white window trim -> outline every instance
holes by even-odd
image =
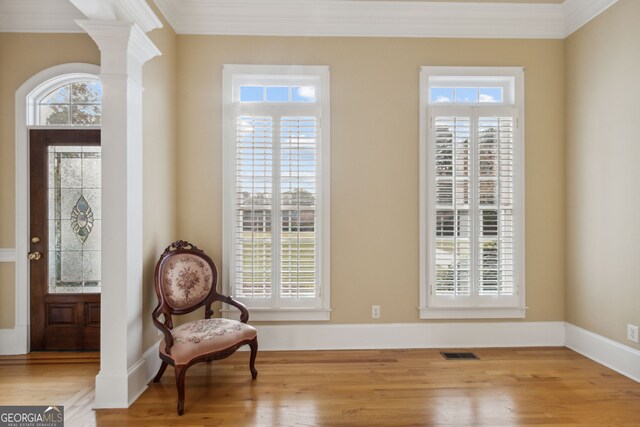
[[[452,67],[420,66],[419,147],[419,206],[420,210],[419,239],[419,315],[421,319],[520,318],[525,318],[525,246],[524,233],[525,217],[524,202],[525,198],[524,187],[525,168],[524,159],[524,69],[520,67]],[[505,93],[505,100],[515,97],[512,107],[517,109],[516,120],[514,155],[514,208],[518,213],[514,217],[515,225],[514,244],[515,256],[514,263],[516,304],[508,307],[493,306],[435,307],[430,302],[431,253],[434,249],[431,224],[431,206],[429,205],[433,192],[429,144],[431,136],[429,124],[431,113],[429,76],[439,78],[446,76],[492,77],[501,76],[514,78],[513,92],[511,96]],[[483,104],[439,103],[432,106],[436,108],[474,105],[483,110],[504,107],[505,103],[497,104]]]
[[[94,81],[100,82],[100,78],[96,75],[87,73],[72,73],[56,77],[38,86],[30,95],[27,101],[28,106],[27,115],[27,121],[30,125],[37,126],[42,126],[51,129],[55,126],[42,125],[36,125],[40,122],[39,105],[43,98],[53,90],[68,84],[77,82]],[[65,125],[55,125],[57,128],[66,129],[70,128],[87,129],[91,128],[91,126],[79,126],[71,124]],[[93,126],[95,128],[100,128],[100,126]]]
[[[320,103],[308,103],[302,102],[295,106],[298,115],[304,109],[316,110],[320,108],[321,119],[319,131],[320,155],[318,159],[317,180],[318,189],[316,213],[319,232],[317,237],[318,253],[318,295],[312,306],[298,307],[285,306],[271,307],[249,307],[250,319],[256,321],[323,321],[330,320],[330,149],[330,83],[328,66],[239,65],[224,64],[223,69],[222,95],[223,107],[223,145],[222,149],[223,167],[223,247],[221,277],[224,294],[233,295],[231,283],[233,263],[232,250],[234,245],[235,191],[235,168],[236,162],[233,89],[235,79],[243,84],[250,82],[253,76],[265,79],[278,80],[279,76],[289,76],[303,80],[314,77],[320,77],[320,91],[316,93]],[[223,303],[223,315],[228,318],[238,318],[239,311]],[[279,109],[285,115],[291,104],[281,105],[264,102],[272,107]],[[245,299],[233,297],[246,304]]]

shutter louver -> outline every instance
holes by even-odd
[[[434,120],[435,142],[435,296],[469,296],[476,292],[480,296],[513,296],[515,291],[514,276],[515,245],[514,240],[514,117],[482,117],[475,119],[462,116],[436,116]]]
[[[314,117],[282,117],[280,123],[280,219],[281,223],[280,252],[280,264],[281,298],[307,298],[316,296],[316,240],[317,148],[318,120]]]
[[[267,298],[271,296],[272,278],[272,197],[273,151],[273,121],[271,117],[248,116],[244,115],[236,118],[236,184],[235,271],[235,295],[239,297],[256,298]]]
[[[514,215],[513,196],[514,186],[513,161],[514,121],[512,117],[479,117],[478,122],[478,167],[479,171],[478,184],[479,205],[478,210],[478,263],[479,275],[478,279],[480,295],[511,296],[514,292]]]
[[[435,128],[436,194],[436,246],[435,250],[436,278],[435,295],[469,295],[471,291],[471,253],[470,172],[471,160],[470,155],[471,121],[469,117],[437,117],[434,124]]]

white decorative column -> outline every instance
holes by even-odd
[[[142,149],[142,64],[161,53],[140,28],[130,22],[87,20],[77,22],[97,44],[101,52],[101,75],[103,94],[102,137],[102,269],[101,324],[101,354],[100,371],[96,378],[95,408],[126,408],[147,388],[147,381],[142,353],[142,298],[143,290],[142,217],[143,213],[142,179],[143,156]]]

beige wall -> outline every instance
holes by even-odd
[[[640,13],[640,2],[636,0],[621,0],[594,20],[568,38],[566,42],[567,179],[567,276],[566,321],[638,349],[639,345],[626,341],[626,323],[640,325],[640,191],[638,186],[640,182],[640,119],[640,81],[637,74],[640,69],[640,27],[636,24]]]
[[[15,302],[15,272],[14,263],[0,263],[0,329],[10,329],[14,328],[15,322],[15,310],[14,306]]]
[[[40,71],[55,65],[72,62],[99,63],[99,51],[89,36],[77,34],[26,34],[0,33],[0,248],[15,248],[15,147],[14,132],[15,120],[14,109],[16,90],[28,79]],[[14,327],[15,312],[14,307],[15,299],[14,264],[0,265],[0,329]]]
[[[563,41],[339,38],[299,38],[176,36],[167,26],[150,34],[164,55],[144,65],[145,106],[144,125],[144,347],[156,341],[156,334],[148,319],[155,302],[153,291],[153,268],[160,251],[175,237],[192,240],[221,262],[221,66],[225,63],[312,64],[331,65],[332,103],[332,323],[370,322],[370,305],[382,304],[382,322],[417,322],[418,286],[418,66],[423,65],[522,65],[526,67],[526,157],[527,306],[527,321],[564,320],[564,147],[563,143],[564,97]],[[13,247],[13,93],[24,80],[50,65],[74,61],[99,63],[99,52],[88,37],[79,35],[23,35],[1,34],[0,39],[2,66],[1,158],[2,162],[0,246]],[[3,316],[0,327],[13,327],[13,266],[3,266],[0,273]],[[37,52],[33,58],[23,52]]]
[[[564,82],[564,44],[562,40],[454,40],[442,39],[232,37],[179,35],[178,39],[179,135],[178,166],[180,172],[178,192],[179,218],[178,231],[181,238],[192,240],[212,255],[216,263],[221,264],[221,132],[221,70],[224,63],[327,65],[331,66],[331,171],[332,175],[331,262],[332,323],[371,323],[371,304],[381,304],[381,322],[416,322],[418,318],[418,68],[422,65],[453,65],[526,66],[526,249],[528,321],[559,321],[564,319]]]
[[[176,196],[178,189],[178,174],[176,169],[177,133],[177,75],[176,34],[165,21],[164,27],[149,33],[150,38],[163,54],[159,57],[155,57],[143,66],[143,85],[145,89],[143,96],[143,164],[143,249],[144,259],[143,282],[143,349],[148,348],[158,340],[157,330],[151,321],[151,314],[157,303],[157,299],[154,288],[154,271],[156,262],[162,252],[177,236],[177,209]]]

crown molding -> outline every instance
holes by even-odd
[[[563,4],[564,9],[565,29],[564,37],[567,37],[618,1],[619,0],[565,0]]]
[[[125,19],[135,22],[140,29],[145,33],[153,30],[154,29],[162,28],[162,23],[145,0],[117,0],[115,4],[116,8],[124,15]]]
[[[296,36],[427,37],[484,38],[564,38],[563,4],[458,3],[401,1],[341,0],[220,0],[213,2],[205,2],[194,0],[155,0],[156,4],[177,33],[186,34]]]
[[[191,0],[153,0],[178,34],[296,36],[407,37],[492,38],[563,39],[614,4],[618,0],[566,0],[560,4],[432,2],[387,0],[221,0],[212,1]],[[111,20],[116,19],[135,22],[144,33],[162,27],[162,23],[145,0],[1,0],[0,5],[0,32],[80,33],[82,29],[74,22],[79,19]]]
[[[75,23],[75,20],[84,18],[84,15],[67,0],[2,0],[0,3],[0,32],[25,32],[48,33],[80,33],[84,31]]]
[[[157,28],[162,28],[162,23],[145,0],[68,0],[72,3],[90,20],[99,21],[112,21],[119,20],[134,23],[145,33]]]
[[[89,18],[93,20],[121,20],[136,23],[144,33],[162,27],[162,23],[145,0],[1,0],[0,5],[0,32],[70,33],[82,33],[83,31],[75,21]]]

